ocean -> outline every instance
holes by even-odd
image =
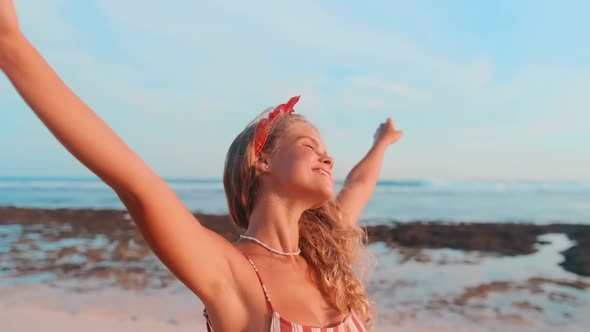
[[[590,183],[575,181],[528,181],[494,180],[477,181],[471,180],[385,180],[378,183],[361,217],[369,225],[387,223],[392,220],[404,222],[421,220],[425,221],[468,222],[522,222],[538,224],[555,223],[567,223],[590,224]],[[113,191],[98,178],[0,177],[0,206],[12,205],[19,207],[44,208],[109,208],[124,209],[123,205]],[[213,214],[227,214],[227,207],[221,179],[177,179],[165,179],[190,210]],[[335,193],[342,187],[342,181],[335,181]]]

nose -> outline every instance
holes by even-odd
[[[322,161],[324,164],[328,165],[328,166],[331,171],[334,165],[334,158],[333,158],[330,156],[325,156]]]

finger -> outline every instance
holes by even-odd
[[[395,127],[394,126],[394,124],[392,118],[388,118],[386,122],[387,126],[391,128]]]

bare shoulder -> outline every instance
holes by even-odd
[[[203,226],[193,213],[189,210],[168,185],[160,177],[142,178],[141,185],[137,185],[133,191],[121,190],[116,191],[128,210],[139,230],[154,253],[176,277],[200,298],[202,302],[208,304],[220,297],[226,300],[231,297],[239,298],[244,278],[244,272],[248,267],[248,262],[237,248],[221,235]]]
[[[220,287],[212,293],[217,294],[204,302],[209,318],[213,325],[214,330],[228,331],[241,330],[263,330],[268,329],[268,323],[270,320],[270,313],[262,287],[254,269],[246,256],[242,253],[239,244],[234,248],[238,254],[230,260],[230,267],[233,275],[232,279],[232,284],[225,287],[220,284]]]

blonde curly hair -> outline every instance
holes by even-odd
[[[361,257],[361,251],[374,258],[366,249],[367,238],[366,233],[359,226],[351,226],[343,221],[339,206],[333,198],[318,207],[306,210],[301,216],[299,222],[299,245],[302,255],[309,265],[322,293],[329,302],[343,314],[353,310],[362,321],[367,329],[372,329],[373,319],[377,312],[375,303],[370,300],[363,285],[362,280],[368,270],[364,261]],[[234,139],[228,151],[225,162],[223,182],[230,215],[235,224],[242,229],[247,229],[250,215],[256,202],[257,193],[261,182],[256,166],[256,161],[254,136],[257,124],[266,114],[268,110],[251,123]],[[268,153],[275,152],[277,139],[285,135],[293,124],[303,122],[315,128],[306,118],[299,114],[281,115],[273,121],[267,141],[262,151]]]

